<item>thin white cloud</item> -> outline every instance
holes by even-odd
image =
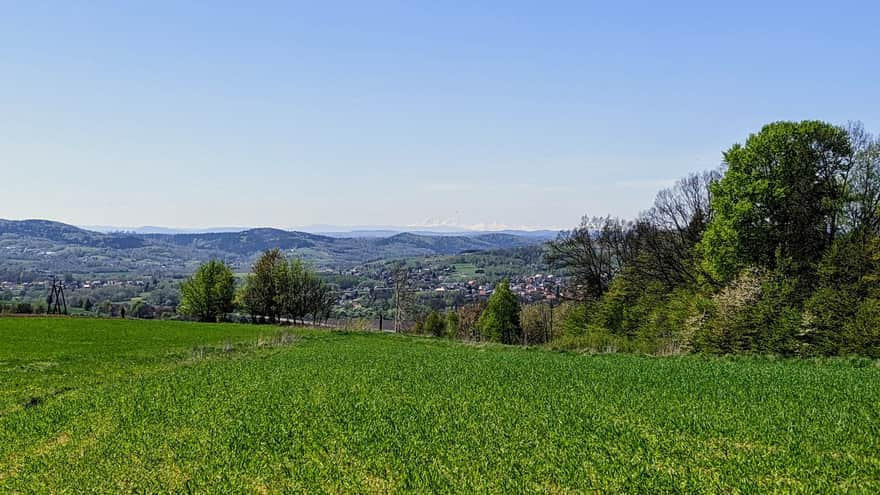
[[[407,225],[408,228],[431,229],[431,228],[479,231],[493,231],[516,230],[530,231],[543,230],[563,230],[566,228],[557,226],[537,225],[510,224],[494,221],[486,221],[474,223],[465,223],[449,218],[445,219],[433,218],[429,218],[420,223],[416,224]]]
[[[562,185],[545,185],[525,183],[504,184],[496,183],[485,184],[469,183],[430,183],[422,186],[422,190],[433,192],[457,192],[486,191],[508,191],[542,193],[558,193],[571,192],[575,190],[574,186]]]
[[[619,181],[614,183],[614,187],[626,189],[636,189],[640,190],[645,189],[661,190],[670,187],[675,184],[676,179],[652,179],[648,180]]]
[[[440,192],[459,192],[472,191],[476,189],[475,185],[471,183],[433,183],[423,186],[423,189],[427,191]]]

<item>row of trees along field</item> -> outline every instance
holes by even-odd
[[[865,355],[880,358],[880,141],[857,124],[840,127],[817,121],[772,123],[725,153],[721,170],[690,175],[658,194],[653,206],[634,220],[584,217],[578,227],[562,234],[547,246],[547,260],[570,275],[564,303],[554,308],[545,304],[521,307],[502,281],[487,304],[468,305],[455,312],[429,314],[416,330],[468,340],[490,340],[511,343],[550,343],[552,347],[672,354],[686,352],[713,353],[763,353],[794,356]]]
[[[307,317],[317,321],[329,318],[335,299],[330,287],[321,281],[317,274],[298,259],[287,260],[277,248],[264,253],[253,266],[252,271],[246,278],[243,287],[236,291],[236,279],[231,267],[222,261],[212,260],[200,266],[192,276],[181,284],[181,303],[178,311],[182,314],[207,322],[222,321],[230,312],[240,309],[250,314],[254,322],[277,322],[284,318],[293,321],[302,321]]]
[[[711,353],[769,353],[792,356],[861,354],[880,358],[880,141],[857,124],[840,127],[817,121],[773,123],[725,152],[722,170],[690,175],[657,195],[654,206],[632,221],[609,218],[584,218],[580,225],[549,244],[548,260],[569,272],[572,282],[566,295],[574,302],[554,343],[562,347],[610,348],[657,353],[692,351]]]
[[[548,343],[554,347],[655,353],[768,353],[789,356],[812,356],[857,354],[880,357],[880,140],[857,123],[841,127],[818,121],[775,122],[726,151],[720,170],[693,174],[658,193],[653,206],[633,220],[584,216],[580,225],[547,244],[546,260],[569,276],[563,304],[522,306],[503,280],[488,300],[443,313],[432,311],[418,321],[415,331],[453,338],[532,344]],[[334,300],[329,289],[298,260],[288,261],[276,250],[265,253],[236,297],[238,306],[270,321],[328,316]],[[232,310],[235,291],[231,269],[221,262],[205,264],[182,288],[181,312],[211,321]]]

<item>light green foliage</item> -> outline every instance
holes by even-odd
[[[693,291],[685,288],[669,289],[656,280],[645,280],[637,271],[624,269],[613,281],[609,289],[600,300],[579,306],[571,313],[565,325],[567,341],[557,345],[564,348],[580,343],[593,350],[608,348],[657,354],[678,354],[690,349],[690,337],[687,332],[687,322],[694,317],[697,311],[694,305],[697,298]]]
[[[880,491],[880,464],[877,453],[880,407],[880,368],[864,360],[817,363],[761,359],[651,358],[622,355],[590,356],[488,345],[478,347],[396,335],[298,332],[291,338],[259,338],[266,326],[74,319],[0,319],[0,492],[9,493],[255,493],[816,493]]]
[[[675,354],[691,350],[716,354],[745,353],[799,356],[854,354],[876,355],[875,302],[880,296],[880,142],[857,124],[844,128],[817,121],[771,123],[725,153],[726,170],[719,181],[714,173],[692,176],[659,193],[652,208],[624,227],[620,242],[607,252],[595,247],[600,235],[593,224],[582,224],[577,239],[562,238],[571,249],[560,251],[566,268],[593,276],[600,273],[614,274],[603,290],[590,294],[594,302],[575,311],[552,347],[628,350],[657,354]]]
[[[642,281],[637,275],[629,270],[625,270],[614,279],[607,293],[595,306],[595,311],[591,320],[593,324],[608,330],[617,335],[631,338],[635,337],[640,327],[648,321],[650,313],[656,306],[662,303],[662,298],[666,291],[659,283],[651,281],[647,282]]]
[[[182,314],[198,318],[204,322],[213,322],[223,318],[227,313],[232,312],[235,289],[235,278],[231,268],[225,262],[213,259],[200,266],[192,276],[181,284],[181,304],[178,310]]]
[[[818,121],[778,122],[766,126],[757,134],[751,135],[744,145],[734,145],[725,154],[727,170],[723,178],[712,186],[712,217],[701,243],[704,269],[718,281],[728,282],[747,266],[775,269],[780,259],[790,261],[793,273],[803,275],[819,257],[832,240],[837,226],[838,214],[845,197],[844,179],[850,163],[851,148],[846,130]]]
[[[520,317],[520,306],[518,298],[512,292],[509,287],[508,279],[503,279],[498,283],[478,321],[478,325],[483,339],[485,340],[510,344],[515,343],[520,343],[521,338]]]
[[[553,338],[547,346],[552,349],[588,351],[593,352],[615,352],[632,350],[626,339],[615,335],[609,330],[593,323],[596,313],[596,309],[599,303],[593,301],[582,303],[566,303],[555,309]]]
[[[639,328],[637,336],[639,346],[642,351],[654,354],[669,355],[684,353],[692,349],[690,329],[689,324],[700,316],[701,312],[698,306],[701,300],[699,295],[688,289],[681,288],[666,294],[662,301],[652,308],[648,313],[646,318]]]
[[[578,336],[584,333],[590,322],[590,318],[593,312],[595,306],[594,302],[577,303],[569,302],[559,308],[565,310],[560,312],[565,314],[559,314],[557,318],[561,324],[560,332],[556,332],[557,336]]]

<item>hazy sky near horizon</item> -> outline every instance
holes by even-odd
[[[206,227],[210,226],[397,225],[450,224],[483,227],[569,227],[583,214],[633,216],[650,205],[657,190],[687,173],[719,166],[723,150],[773,120],[823,119],[837,124],[860,119],[870,131],[880,132],[880,5],[876,2],[482,2],[177,2],[0,2],[0,218],[47,218],[83,225]]]

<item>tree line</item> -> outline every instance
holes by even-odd
[[[692,352],[716,354],[763,353],[796,356],[866,355],[880,358],[880,140],[857,123],[838,126],[819,121],[774,122],[725,151],[720,169],[689,175],[657,194],[653,205],[634,219],[584,216],[579,225],[546,245],[545,260],[568,277],[562,303],[522,306],[503,279],[488,299],[443,312],[431,311],[418,318],[414,331],[452,338],[518,344],[548,344],[554,347],[670,354]],[[326,318],[333,304],[332,292],[299,260],[288,261],[276,250],[264,253],[240,290],[229,289],[231,277],[223,273],[196,275],[184,285],[182,310],[201,319],[213,319],[236,304],[260,320]],[[407,300],[406,275],[395,286],[395,329],[401,331]],[[206,270],[232,271],[217,262],[202,267]],[[219,309],[212,311],[199,310],[199,299]],[[200,289],[196,280],[214,281]]]
[[[304,322],[307,317],[316,322],[328,319],[335,301],[335,295],[330,286],[323,282],[314,271],[299,259],[287,260],[278,248],[264,252],[253,266],[240,288],[236,289],[236,279],[232,269],[225,261],[211,260],[201,265],[194,274],[181,284],[181,302],[178,313],[206,322],[222,321],[233,311],[240,310],[250,314],[252,322],[264,322],[275,323],[285,319],[290,322]]]
[[[658,194],[653,206],[633,220],[583,217],[580,225],[548,244],[547,260],[571,276],[565,296],[572,302],[556,344],[567,347],[609,348],[650,352],[763,353],[799,356],[862,354],[880,358],[880,140],[857,123],[843,127],[817,121],[771,123],[726,151],[721,169],[690,175]]]

